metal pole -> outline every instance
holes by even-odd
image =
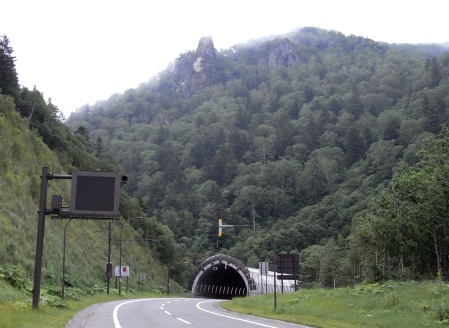
[[[273,262],[274,282],[274,309],[276,310],[277,306],[276,283],[277,285],[276,268],[276,262],[277,258],[276,254],[276,250],[275,246],[274,237],[272,233],[268,228],[262,226],[258,226],[266,230],[270,235],[272,240],[273,258]],[[222,224],[219,220],[219,227],[250,227],[256,230],[256,226],[254,222],[253,221],[253,225],[226,225]]]
[[[265,273],[266,273],[266,277],[264,278],[266,278],[265,285],[266,294],[268,294],[268,284],[267,280],[268,274],[268,262],[267,264],[267,269]]]
[[[119,283],[118,281],[119,289],[119,295],[121,295],[121,287],[122,269],[122,241],[123,227],[124,223],[122,222],[121,221],[120,230],[119,249]],[[132,220],[137,219],[143,220],[145,218],[141,217],[136,217],[134,218],[128,218],[126,221],[128,222]]]
[[[272,242],[273,243],[274,259],[273,267],[274,273],[274,308],[276,311],[277,307],[277,293],[276,295],[277,286],[276,265],[277,255],[276,257],[276,252],[274,244],[274,238]],[[271,235],[271,232],[270,233]]]
[[[272,241],[272,247],[274,255],[273,256],[273,269],[274,275],[273,279],[274,283],[274,308],[276,311],[277,305],[277,296],[276,292],[277,288],[276,266],[277,257],[276,252],[274,237],[272,233],[268,228],[261,226],[260,227],[264,229],[270,234]]]
[[[169,247],[168,246],[169,257],[167,267],[167,295],[169,295],[170,291],[170,272],[171,256],[171,252]]]
[[[65,269],[66,251],[66,230],[68,225],[72,220],[71,218],[66,224],[64,228],[63,241],[63,256],[62,275],[62,284],[61,299],[64,300],[65,281]]]
[[[108,264],[107,266],[108,270],[111,264],[111,243],[112,235],[111,237],[112,223],[112,219],[109,223],[109,229],[108,248]],[[110,277],[111,273],[108,272],[107,275],[107,294],[111,293],[110,292]],[[111,269],[112,271],[112,267],[111,265]]]
[[[43,254],[44,234],[47,191],[49,168],[44,166],[42,169],[40,199],[38,221],[37,236],[36,247],[35,268],[34,277],[33,298],[32,305],[34,309],[38,309],[40,297],[41,280],[42,258]]]
[[[118,281],[119,287],[119,295],[121,295],[121,281],[122,263],[122,239],[123,223],[121,223],[120,235],[119,248],[119,283]]]

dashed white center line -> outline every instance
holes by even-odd
[[[171,316],[173,315],[169,312],[163,309],[166,304],[170,304],[170,302],[168,302],[163,304],[160,307],[160,309],[164,311],[165,315],[166,314],[170,316]],[[185,320],[181,318],[175,318],[178,320],[186,324],[191,325],[191,323],[190,322]],[[175,302],[176,302],[180,300],[175,300]]]
[[[185,323],[190,325],[191,323],[181,318],[177,318],[178,320]]]

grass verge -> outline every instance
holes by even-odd
[[[328,328],[337,327],[341,328],[370,327],[392,328],[435,327],[449,326],[449,286],[441,281],[419,282],[389,282],[382,284],[364,284],[348,288],[303,290],[290,294],[277,294],[277,306],[274,310],[274,299],[272,294],[234,300],[222,303],[222,307],[229,310],[253,315],[282,320],[315,327]]]

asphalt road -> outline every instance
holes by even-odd
[[[234,313],[223,310],[219,307],[220,300],[215,300],[188,298],[152,298],[150,299],[141,299],[114,301],[96,304],[89,307],[79,312],[67,323],[66,328],[141,328],[146,327],[157,328],[161,327],[186,328],[196,327],[213,328],[248,328],[252,327],[256,328],[260,327],[271,328],[308,328],[305,326],[299,325]]]

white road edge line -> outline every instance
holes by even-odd
[[[171,315],[171,313],[167,311],[164,311],[164,313],[168,314],[166,315]]]
[[[197,303],[196,307],[200,310],[208,313],[223,317],[231,319],[248,323],[264,327],[271,328],[278,328],[276,327],[263,324],[252,321],[247,320],[234,317],[218,313],[209,311],[204,309],[200,307],[201,304],[206,303],[215,302],[213,301],[203,301],[205,302],[201,302]]]
[[[124,305],[135,302],[148,300],[150,299],[140,299],[136,300],[133,300],[121,303],[114,308],[113,315],[113,319],[115,328],[121,328],[121,326],[118,319],[118,309],[123,305]]]
[[[185,323],[190,325],[191,323],[181,318],[177,318],[177,320],[179,320]]]

